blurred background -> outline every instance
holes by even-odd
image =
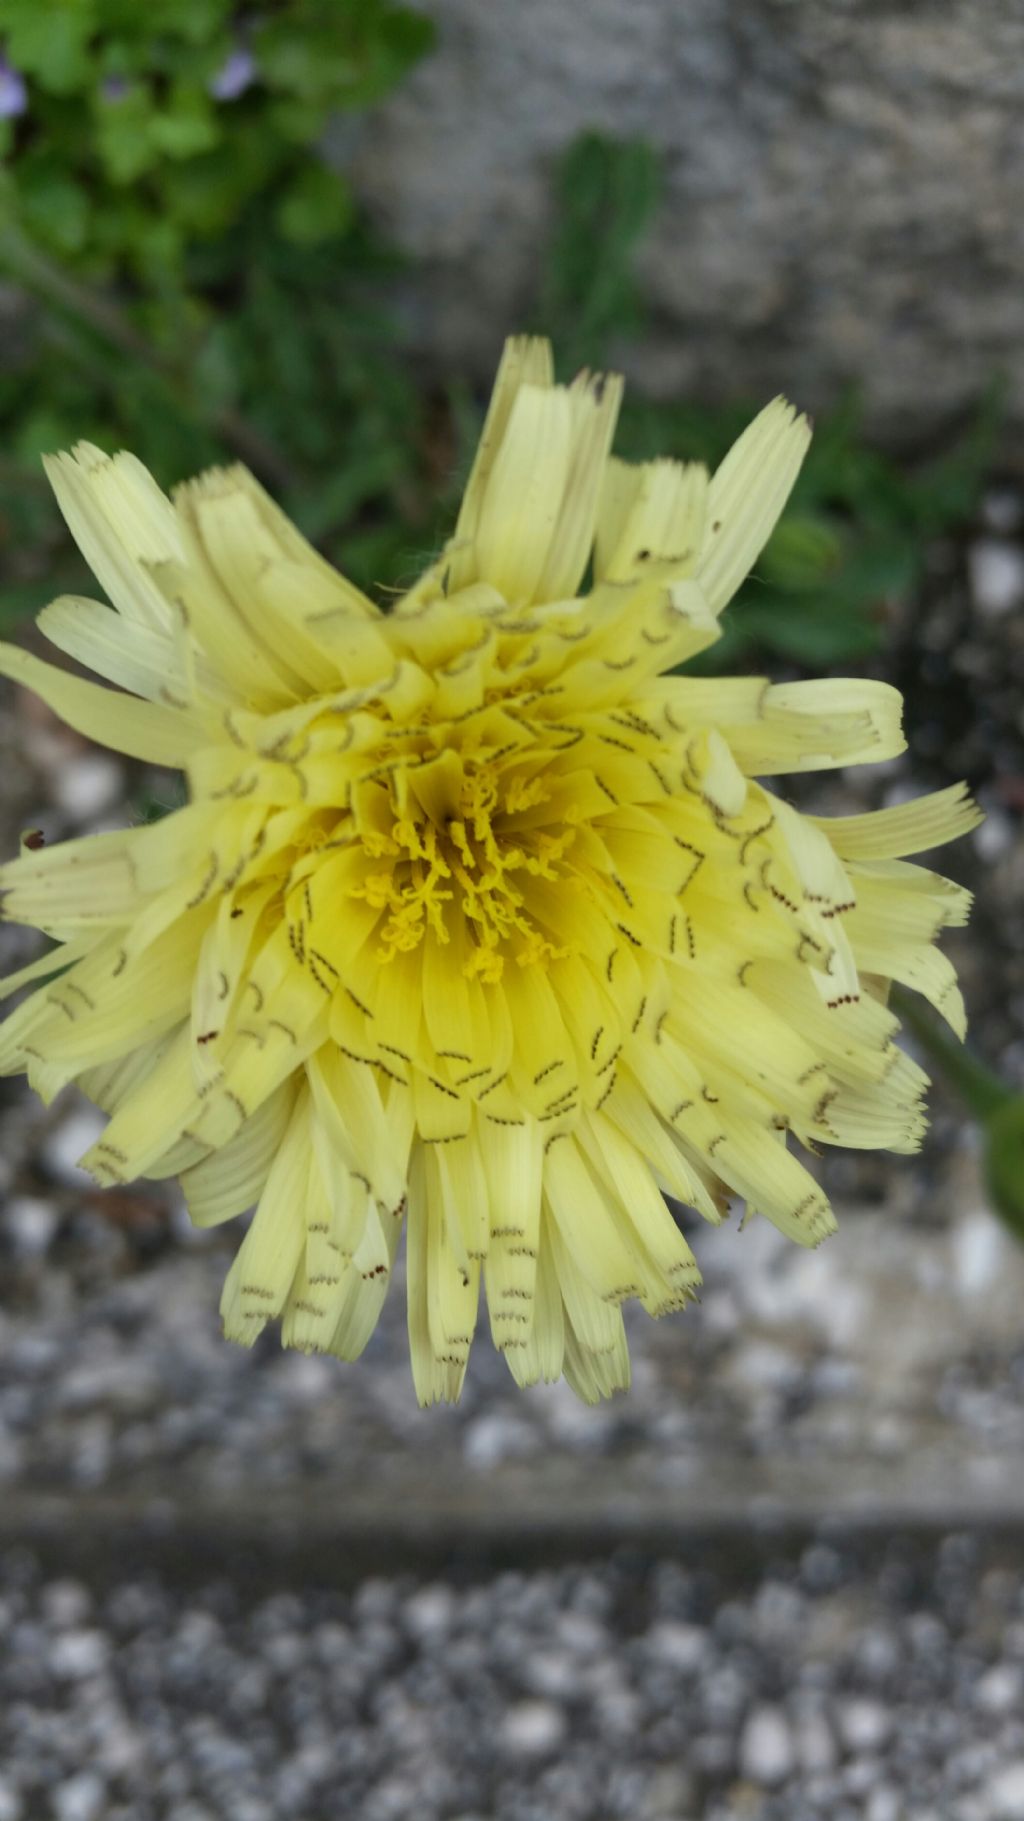
[[[705,668],[883,675],[906,692],[909,753],[895,763],[800,785],[821,811],[881,805],[967,777],[988,819],[941,862],[978,893],[973,926],[948,940],[969,1000],[976,1066],[940,1054],[926,1020],[908,1038],[935,1074],[932,1132],[917,1159],[834,1154],[819,1165],[840,1213],[840,1236],[806,1256],[761,1223],[695,1235],[707,1291],[686,1318],[633,1322],[634,1390],[595,1411],[558,1386],[520,1394],[481,1337],[460,1408],[419,1413],[412,1400],[400,1283],[361,1365],[224,1346],[215,1311],[237,1231],[194,1233],[165,1185],[99,1193],[75,1166],[99,1120],[70,1095],[46,1110],[5,1081],[0,1115],[0,1821],[319,1821],[932,1821],[1024,1821],[1024,1265],[1020,1168],[992,1158],[981,1113],[1024,1085],[1024,239],[1020,134],[1024,17],[1012,0],[758,0],[607,0],[396,6],[386,1],[0,0],[0,628],[41,650],[31,615],[59,592],[95,593],[48,495],[39,456],[83,438],[136,451],[166,487],[213,461],[245,460],[333,561],[377,591],[408,583],[449,527],[503,335],[526,327],[554,337],[561,372],[612,362],[631,378],[621,451],[717,459],[754,409],[782,389],[815,414],[818,434],[792,503]],[[51,840],[160,814],[180,800],[176,779],[88,747],[29,697],[5,688],[0,708],[1,850],[36,826]],[[31,937],[2,926],[3,970],[28,956]]]

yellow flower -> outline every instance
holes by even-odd
[[[710,479],[702,466],[610,460],[621,381],[587,374],[556,387],[546,343],[508,343],[455,533],[440,558],[385,615],[314,552],[243,469],[208,472],[167,499],[135,459],[82,447],[47,464],[67,524],[114,606],[63,598],[40,617],[50,640],[128,693],[114,693],[3,646],[0,671],[35,690],[75,728],[123,753],[185,770],[191,803],[158,823],[27,852],[0,869],[5,916],[38,926],[61,945],[5,983],[47,980],[10,1015],[0,1039],[0,1068],[26,1071],[46,1099],[74,1079],[111,1117],[85,1162],[101,1182],[179,1175],[195,1223],[209,1226],[257,1206],[223,1291],[225,1333],[247,1345],[278,1315],[286,1345],[357,1357],[376,1324],[405,1226],[412,1373],[422,1402],[459,1396],[484,1284],[493,1338],[520,1384],[564,1376],[588,1400],[629,1382],[621,1304],[634,1297],[654,1316],[691,1299],[700,1274],[663,1196],[719,1221],[732,1194],[805,1246],[833,1230],[829,1203],[787,1143],[916,1148],[924,1074],[895,1044],[885,987],[893,978],[921,990],[962,1030],[962,1001],[933,937],[967,913],[963,890],[901,859],[971,828],[977,815],[959,787],[873,814],[822,820],[800,814],[758,778],[887,759],[902,750],[899,695],[877,681],[702,680],[673,673],[718,636],[718,617],[769,537],[800,467],[810,428],[782,399],[763,410]]]

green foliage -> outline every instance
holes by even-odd
[[[9,155],[14,216],[39,246],[94,278],[116,279],[128,272],[143,282],[189,289],[189,253],[195,241],[229,235],[221,251],[222,274],[230,276],[238,249],[234,239],[254,215],[283,238],[305,245],[334,238],[348,226],[352,211],[343,180],[323,163],[315,148],[330,115],[365,105],[385,93],[430,45],[433,27],[423,15],[385,0],[303,0],[238,19],[234,0],[57,0],[0,0],[0,27],[9,60],[29,82],[30,106],[17,125]]]
[[[378,99],[429,46],[433,29],[423,14],[387,0],[290,0],[237,20],[234,0],[10,0],[0,0],[0,41],[29,86],[26,114],[8,123],[7,169],[0,181],[0,267],[43,305],[0,372],[0,539],[7,547],[1,613],[10,621],[60,591],[89,587],[40,479],[39,454],[81,439],[134,449],[165,485],[212,462],[240,458],[256,470],[319,545],[360,582],[402,583],[444,534],[460,459],[471,449],[480,414],[456,383],[444,399],[425,398],[415,385],[375,294],[395,266],[365,232],[343,178],[319,151],[327,118]],[[916,583],[926,539],[971,514],[990,448],[995,414],[989,407],[943,461],[909,474],[865,446],[853,396],[820,427],[790,507],[702,664],[725,669],[768,654],[813,669],[867,657],[882,639],[887,606]],[[554,174],[556,223],[533,314],[567,370],[617,359],[645,325],[635,261],[659,198],[659,163],[650,147],[588,132],[571,145]],[[634,459],[660,453],[716,463],[760,401],[712,409],[646,401],[629,395],[618,446]],[[242,50],[251,58],[250,80],[233,99],[221,98],[228,58]]]
[[[979,1127],[982,1169],[990,1206],[1018,1241],[1024,1243],[1024,1095],[1014,1090],[968,1045],[958,1040],[930,1005],[899,983],[891,988],[890,1004],[923,1050],[927,1058]]]
[[[750,578],[724,617],[722,638],[691,668],[708,671],[745,667],[766,653],[815,670],[868,657],[883,641],[887,610],[918,583],[928,540],[971,518],[991,458],[999,419],[995,394],[986,399],[960,440],[938,460],[909,469],[872,450],[864,440],[858,398],[854,391],[819,425],[788,509]],[[567,369],[604,364],[622,344],[642,332],[644,317],[634,277],[637,250],[658,203],[658,166],[650,147],[587,133],[570,148],[555,179],[558,210],[539,316]],[[616,449],[634,460],[661,454],[716,465],[764,400],[710,408],[640,400],[628,393]]]
[[[983,1123],[984,1173],[990,1203],[1019,1242],[1024,1240],[1024,1096],[1007,1096]]]
[[[657,205],[660,175],[655,153],[642,141],[614,141],[591,131],[574,140],[555,173],[554,188],[558,226],[541,288],[537,313],[538,331],[551,337],[570,368],[601,365],[614,342],[640,333],[645,316],[634,273],[635,249]]]
[[[129,445],[166,485],[212,462],[242,457],[267,481],[308,529],[360,579],[390,575],[408,559],[409,530],[427,518],[420,443],[421,401],[395,357],[395,333],[373,302],[373,290],[389,267],[359,222],[345,177],[326,163],[319,148],[328,118],[377,100],[428,50],[434,30],[423,14],[387,0],[294,0],[239,16],[233,0],[0,0],[0,44],[29,87],[27,111],[11,123],[0,193],[0,270],[43,304],[0,373],[0,539],[8,549],[2,613],[10,621],[63,587],[85,586],[38,471],[41,452],[88,438],[109,449]],[[241,91],[224,90],[232,72]]]

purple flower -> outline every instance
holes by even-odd
[[[129,92],[129,84],[124,77],[115,75],[105,78],[102,83],[100,92],[102,100],[109,105],[115,105],[125,99]]]
[[[27,89],[23,76],[0,55],[0,119],[15,118],[25,113],[28,103]]]
[[[208,86],[209,92],[215,100],[232,101],[240,97],[251,84],[256,77],[256,66],[254,58],[248,50],[237,46],[229,55],[222,66],[210,80]]]

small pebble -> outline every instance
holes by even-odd
[[[990,1779],[985,1791],[991,1821],[1024,1821],[1024,1761],[1005,1766]]]
[[[745,1778],[756,1785],[771,1788],[783,1783],[794,1769],[795,1757],[793,1736],[784,1710],[777,1706],[764,1705],[753,1710],[744,1727],[740,1738],[739,1755],[740,1769]]]
[[[42,1593],[40,1604],[45,1621],[59,1631],[76,1630],[86,1623],[86,1619],[93,1610],[93,1596],[80,1581],[48,1581]]]
[[[565,1651],[553,1648],[530,1654],[522,1665],[522,1681],[531,1693],[556,1701],[568,1700],[578,1696],[583,1685],[583,1677],[579,1663]]]
[[[959,1222],[952,1235],[956,1284],[963,1294],[971,1297],[984,1295],[997,1279],[1004,1260],[1008,1241],[1005,1232],[994,1215],[985,1207],[970,1212]]]
[[[104,1810],[107,1796],[106,1786],[101,1779],[89,1772],[84,1772],[58,1785],[53,1793],[53,1804],[56,1821],[98,1821]]]
[[[517,1704],[508,1709],[501,1722],[499,1738],[503,1750],[511,1757],[524,1756],[530,1758],[548,1756],[561,1745],[567,1730],[566,1718],[561,1709],[548,1702],[526,1701]]]
[[[19,1196],[8,1200],[2,1218],[2,1230],[6,1233],[17,1256],[27,1259],[41,1257],[48,1251],[59,1224],[59,1213],[52,1204],[37,1197]]]
[[[995,618],[1009,613],[1024,602],[1024,552],[1014,543],[994,538],[983,538],[972,544],[968,554],[968,573],[972,600],[979,613]]]
[[[796,1731],[796,1750],[802,1770],[809,1775],[831,1772],[836,1766],[838,1755],[834,1732],[821,1714],[808,1714],[799,1724]]]
[[[706,1632],[697,1626],[671,1620],[662,1620],[651,1626],[644,1639],[645,1650],[657,1661],[684,1673],[697,1671],[708,1658],[708,1640]]]
[[[451,1628],[455,1604],[452,1589],[438,1582],[421,1588],[406,1601],[403,1610],[403,1616],[408,1629],[417,1637],[425,1641],[445,1636]]]
[[[974,1692],[974,1703],[980,1711],[995,1715],[1009,1715],[1019,1711],[1024,1701],[1024,1678],[1020,1669],[1014,1665],[1000,1664],[987,1671],[979,1680]]]
[[[864,1814],[864,1821],[901,1821],[903,1806],[902,1799],[897,1790],[889,1785],[876,1785],[867,1798]]]
[[[56,1639],[50,1652],[49,1662],[53,1674],[62,1680],[78,1680],[95,1675],[105,1666],[109,1653],[109,1644],[105,1635],[97,1630],[65,1631]]]
[[[876,1752],[888,1739],[892,1729],[891,1712],[879,1702],[864,1699],[847,1701],[839,1709],[836,1716],[841,1739],[847,1750],[855,1755]]]
[[[79,1167],[79,1160],[91,1147],[101,1135],[107,1122],[101,1111],[82,1100],[70,1106],[45,1140],[43,1154],[46,1165],[59,1180],[76,1187],[93,1181],[88,1173]]]
[[[535,1433],[530,1425],[509,1414],[497,1412],[478,1416],[467,1425],[463,1439],[463,1452],[467,1463],[477,1469],[488,1470],[506,1459],[522,1457],[536,1451],[538,1443]]]
[[[1019,490],[1012,487],[993,487],[986,492],[982,501],[982,517],[989,530],[1003,536],[1008,536],[1019,530],[1024,520],[1024,497]]]
[[[84,824],[103,814],[122,798],[125,786],[125,775],[121,766],[113,759],[102,753],[81,752],[57,770],[53,779],[53,794],[58,804],[74,822]]]

